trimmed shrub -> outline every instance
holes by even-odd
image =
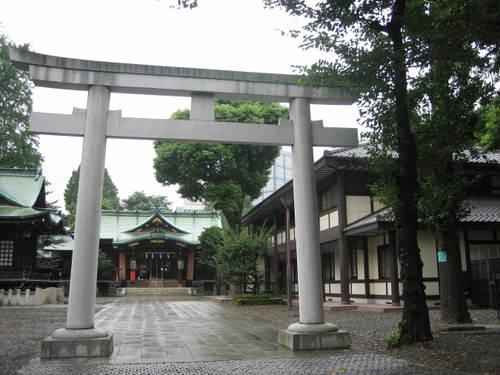
[[[285,303],[280,295],[270,294],[255,294],[257,295],[249,294],[236,294],[232,296],[232,303],[237,306],[250,305],[264,305],[281,304]]]

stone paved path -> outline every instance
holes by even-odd
[[[377,354],[353,354],[349,351],[323,351],[293,352],[277,344],[277,330],[286,326],[277,326],[266,320],[229,311],[218,304],[197,299],[183,300],[174,300],[163,297],[135,297],[119,299],[96,315],[96,324],[109,330],[114,336],[114,351],[110,359],[79,359],[51,361],[34,360],[19,372],[24,375],[123,374],[275,374],[356,374],[364,375],[381,374],[387,375],[396,374],[460,374],[451,371],[412,365],[408,362]]]

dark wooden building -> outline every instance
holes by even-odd
[[[0,287],[7,288],[47,281],[52,276],[36,266],[38,240],[41,235],[64,233],[63,223],[58,211],[47,208],[45,193],[45,179],[39,170],[13,169],[0,169]]]
[[[397,257],[396,229],[390,211],[373,197],[369,186],[375,180],[366,163],[368,157],[367,145],[352,148],[343,148],[327,152],[313,165],[317,189],[318,217],[320,232],[320,248],[316,250],[321,253],[323,284],[323,292],[326,300],[348,302],[399,304],[402,290]],[[495,290],[487,288],[497,273],[500,280],[500,271],[490,265],[500,264],[492,259],[500,259],[500,154],[489,153],[482,157],[470,157],[466,172],[475,177],[467,198],[470,208],[469,215],[463,219],[459,233],[463,271],[466,276],[468,292],[472,302],[481,305],[490,305]],[[247,213],[243,219],[245,224],[274,224],[277,229],[270,241],[265,261],[266,267],[266,289],[286,293],[286,227],[284,202],[288,201],[293,205],[293,181],[290,181]],[[423,277],[429,299],[439,299],[438,251],[434,233],[422,227],[417,236],[423,262]],[[296,292],[295,240],[293,206],[291,212],[291,225],[289,229],[293,262],[292,276]]]

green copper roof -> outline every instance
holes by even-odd
[[[0,197],[4,199],[7,203],[18,206],[33,207],[37,201],[41,193],[44,186],[44,177],[36,170],[14,169],[0,169]]]
[[[204,229],[213,226],[221,226],[221,221],[218,213],[211,211],[164,211],[160,212],[152,211],[103,211],[101,217],[101,229],[100,238],[113,238],[114,242],[121,242],[133,238],[130,236],[139,235],[152,234],[157,235],[161,234],[170,238],[174,238],[185,243],[196,244],[199,236]]]
[[[124,232],[157,232],[162,231],[174,233],[181,233],[185,234],[190,233],[176,226],[171,223],[159,212],[155,212],[153,215],[137,226]]]
[[[0,223],[11,224],[19,223],[42,224],[48,232],[60,233],[64,233],[64,230],[61,217],[52,210],[35,209],[26,207],[6,206],[0,206]]]

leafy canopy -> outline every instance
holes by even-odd
[[[221,210],[229,225],[234,228],[239,224],[247,197],[254,199],[260,195],[260,191],[267,182],[269,170],[274,160],[279,155],[279,148],[274,146],[223,144],[216,143],[172,142],[164,142],[156,141],[155,145],[156,157],[154,163],[156,177],[158,181],[164,184],[179,184],[179,193],[185,198],[195,201],[202,201],[211,203],[216,210]],[[217,100],[215,106],[215,121],[276,124],[280,118],[288,118],[288,109],[275,103],[266,103],[242,101],[231,101]],[[173,119],[189,119],[189,110],[176,111],[172,116]]]
[[[263,279],[263,271],[259,269],[257,260],[261,257],[264,256],[267,248],[267,240],[274,228],[267,228],[263,227],[257,227],[239,228],[235,229],[228,227],[222,229],[217,227],[212,227],[208,228],[200,235],[199,240],[202,248],[199,260],[202,263],[214,268],[223,279],[230,283],[240,283],[245,280],[248,284],[252,284],[256,289]]]
[[[31,90],[32,84],[28,73],[16,69],[9,59],[8,50],[9,45],[14,46],[7,40],[6,36],[0,34],[0,168],[40,168],[43,158],[38,150],[39,142],[36,136],[29,134],[28,130],[32,107]]]
[[[126,210],[146,210],[159,209],[168,210],[171,203],[166,196],[156,195],[147,195],[142,191],[136,191],[127,198],[122,200],[122,208]]]

